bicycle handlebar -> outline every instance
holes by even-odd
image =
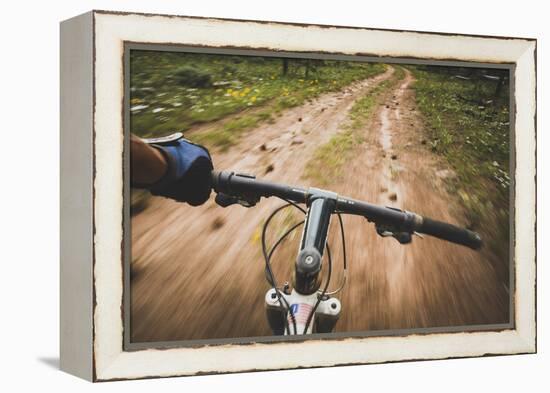
[[[441,239],[466,246],[476,250],[482,248],[482,239],[478,233],[443,222],[431,219],[427,217],[423,217],[423,221],[421,227],[416,231]]]
[[[421,233],[466,246],[473,249],[480,249],[482,245],[481,237],[476,233],[466,229],[418,215],[414,213],[393,208],[380,206],[344,197],[325,191],[313,188],[306,189],[289,185],[260,180],[250,175],[226,171],[219,172],[212,171],[212,186],[215,192],[224,194],[245,201],[251,205],[255,204],[261,197],[269,197],[274,196],[297,203],[307,203],[316,197],[335,197],[335,212],[364,216],[369,221],[379,225],[385,225],[393,228],[396,232]]]
[[[212,171],[212,187],[216,192],[238,197],[256,199],[263,197],[275,196],[284,199],[292,200],[297,203],[306,203],[307,190],[301,188],[257,179],[251,175],[225,171],[220,172]]]

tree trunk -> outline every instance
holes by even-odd
[[[494,95],[494,101],[496,102],[500,96],[504,82],[504,76],[500,76],[498,83],[497,83]]]
[[[285,76],[288,74],[288,68],[289,62],[288,58],[283,58],[282,61],[283,61],[282,66],[282,75]]]

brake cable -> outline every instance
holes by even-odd
[[[275,292],[280,304],[284,306],[289,314],[290,314],[294,330],[294,334],[298,334],[297,331],[296,319],[285,297],[281,295],[279,288],[277,287],[277,283],[271,267],[270,259],[274,251],[284,238],[300,225],[296,225],[284,235],[275,245],[268,255],[265,239],[268,225],[275,215],[285,208],[286,208],[292,205],[305,213],[305,210],[300,207],[296,204],[288,200],[286,204],[275,209],[270,215],[263,226],[261,239],[262,245],[262,250],[264,258],[266,270],[267,271],[270,283]],[[285,328],[290,335],[290,328],[287,319],[285,315]]]
[[[341,236],[342,245],[343,253],[343,275],[341,284],[336,290],[330,291],[325,293],[325,296],[330,296],[334,295],[342,290],[345,285],[347,281],[347,258],[345,238],[343,220],[341,216],[341,213],[337,212],[337,214],[339,221]]]
[[[327,280],[323,290],[318,296],[318,299],[308,317],[303,334],[306,334],[312,319],[320,303],[326,296],[330,296],[339,292],[344,286],[346,282],[347,262],[345,239],[344,227],[342,218],[341,213],[337,213],[339,221],[342,242],[343,254],[343,262],[344,270],[342,284],[335,291],[327,292],[331,277],[332,269],[332,259],[330,249],[327,241],[326,245],[329,268],[327,276]]]
[[[304,328],[303,334],[307,334],[307,331],[315,313],[320,303],[323,299],[325,295],[329,285],[331,277],[332,269],[332,259],[329,245],[326,242],[326,246],[328,258],[328,267],[327,278],[326,283],[322,292],[318,297],[316,302],[309,315]]]

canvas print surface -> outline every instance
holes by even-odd
[[[127,108],[130,120],[126,137],[139,139],[155,150],[165,142],[154,139],[181,132],[186,140],[208,149],[216,174],[209,199],[196,207],[150,191],[151,185],[134,181],[143,166],[136,166],[134,144],[130,144],[131,203],[127,227],[131,245],[127,259],[129,319],[127,333],[131,343],[183,342],[192,340],[235,339],[311,334],[404,334],[416,329],[478,330],[512,322],[510,244],[511,234],[510,69],[475,66],[439,66],[309,58],[234,55],[150,50],[130,50]],[[263,181],[287,186],[288,198],[264,197],[226,185],[232,181],[243,185]],[[429,218],[469,230],[463,237],[446,227],[428,226]],[[294,203],[292,194],[308,203]]]

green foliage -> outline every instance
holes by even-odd
[[[209,146],[215,146],[221,148],[222,152],[226,150],[237,141],[239,136],[245,131],[253,128],[259,124],[263,120],[269,119],[270,114],[266,112],[261,112],[247,115],[239,116],[229,121],[223,125],[210,131],[194,135],[193,140],[197,143]]]
[[[212,83],[210,74],[204,70],[199,69],[187,66],[182,66],[175,70],[174,78],[180,85],[195,88],[207,88],[211,87]]]
[[[305,168],[304,177],[311,179],[319,186],[327,186],[338,177],[341,175],[341,171],[347,161],[351,156],[352,149],[362,142],[362,138],[355,134],[352,130],[348,128],[334,136],[325,144],[319,147],[315,152],[313,156],[308,162]]]
[[[240,135],[263,121],[273,121],[275,115],[288,108],[303,104],[307,100],[326,92],[337,90],[357,80],[372,76],[385,71],[382,64],[312,60],[308,62],[298,59],[288,59],[288,74],[282,75],[282,62],[279,58],[140,51],[132,51],[130,61],[130,85],[131,129],[133,133],[145,137],[158,136],[177,131],[186,131],[198,124],[215,121],[250,108],[263,108],[259,113],[244,113],[223,126],[205,131],[204,135],[192,135],[211,146],[226,148],[237,141]]]
[[[414,72],[417,79],[415,87],[418,106],[427,120],[429,141],[433,150],[444,155],[461,170],[461,174],[470,181],[480,177],[491,181],[506,194],[510,185],[509,168],[510,141],[508,96],[508,89],[503,89],[502,94],[507,96],[500,100],[506,104],[500,105],[486,104],[481,97],[494,88],[491,82],[484,82],[477,80],[462,80],[417,69]]]

